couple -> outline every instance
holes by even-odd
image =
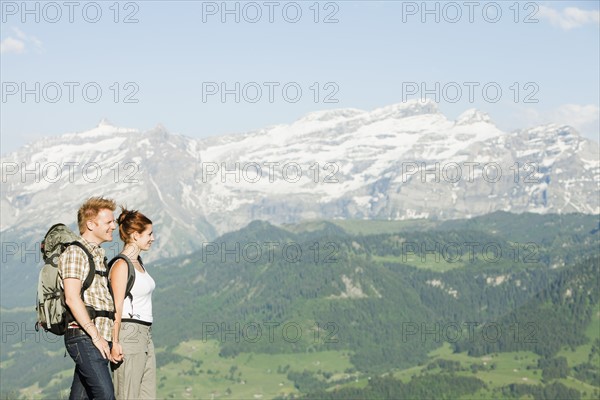
[[[90,270],[88,258],[82,249],[76,246],[69,246],[61,255],[58,263],[59,275],[62,280],[66,303],[74,319],[70,324],[65,335],[65,347],[76,364],[69,399],[156,399],[156,373],[154,347],[151,339],[152,307],[151,297],[155,284],[143,265],[139,252],[150,249],[153,239],[152,222],[138,211],[130,211],[123,208],[118,220],[119,234],[125,245],[121,254],[111,261],[112,268],[107,267],[104,248],[99,247],[101,243],[112,241],[112,235],[116,227],[114,216],[116,205],[114,200],[96,197],[87,200],[78,210],[77,219],[82,243],[92,255],[96,273],[91,285],[82,293],[82,283]],[[128,260],[135,268],[135,280],[129,295],[125,294],[128,281]],[[113,371],[114,385],[108,366],[109,360]]]

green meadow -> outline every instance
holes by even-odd
[[[234,357],[224,358],[219,356],[220,346],[217,340],[194,340],[181,343],[172,352],[182,357],[177,361],[162,366],[157,370],[158,392],[160,398],[229,399],[265,399],[301,393],[294,387],[294,383],[287,378],[287,374],[292,371],[298,372],[309,371],[324,381],[332,383],[336,380],[351,378],[351,374],[344,372],[352,367],[348,353],[341,351],[332,351],[285,354],[273,354],[241,353]]]

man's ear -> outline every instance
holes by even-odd
[[[86,222],[86,226],[89,231],[92,231],[94,227],[94,222],[91,220],[87,220]]]

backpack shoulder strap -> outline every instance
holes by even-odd
[[[88,274],[82,283],[81,294],[82,301],[84,293],[91,285],[96,275],[108,277],[108,270],[102,271],[98,271],[96,270],[93,256],[90,251],[86,248],[84,244],[78,241],[73,241],[65,245],[65,249],[72,245],[79,247],[85,253],[88,258],[89,269]],[[97,317],[105,317],[110,319],[114,319],[114,311],[102,310],[95,310],[93,307],[85,305],[91,319],[93,320]],[[67,323],[70,321],[75,321],[75,319],[69,311],[69,315]],[[107,260],[105,256],[103,262],[107,269]]]
[[[146,271],[146,270],[141,257],[142,256],[138,255],[138,258],[137,258],[140,265],[144,271],[145,273]]]
[[[113,258],[108,264],[108,270],[109,272],[116,261],[120,259],[124,260],[127,264],[128,268],[128,272],[127,283],[125,293],[125,297],[133,298],[131,292],[133,286],[135,281],[135,268],[129,257],[123,254],[119,254]]]
[[[84,244],[78,241],[75,241],[67,244],[65,248],[69,246],[74,245],[82,249],[87,256],[89,265],[89,270],[88,274],[85,279],[82,283],[81,295],[83,296],[84,291],[88,289],[91,285],[94,279],[95,274],[104,275],[101,271],[96,271],[95,267],[95,263],[92,255],[89,251]]]

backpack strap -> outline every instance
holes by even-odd
[[[108,264],[107,270],[110,272],[110,270],[116,261],[120,259],[124,260],[127,264],[128,268],[128,274],[126,287],[125,294],[125,298],[129,297],[132,302],[133,298],[131,290],[135,282],[135,268],[131,260],[125,254],[119,254],[113,258]],[[138,255],[138,260],[142,266],[140,257]]]
[[[78,241],[65,244],[65,249],[70,246],[74,245],[82,249],[88,258],[89,269],[88,274],[82,283],[81,294],[82,301],[84,292],[90,287],[96,275],[102,276],[108,278],[108,268],[104,271],[98,271],[96,270],[93,256],[90,251],[86,248],[84,244]],[[96,310],[90,306],[86,306],[89,315],[92,320],[98,317],[106,317],[114,320],[114,311],[100,310]],[[107,259],[105,256],[103,262],[106,267],[107,265]]]
[[[82,284],[81,295],[83,299],[83,292],[88,289],[91,285],[94,279],[96,273],[101,276],[103,271],[96,271],[93,256],[86,247],[82,243],[78,241],[74,241],[65,245],[65,249],[69,246],[74,245],[82,249],[88,258],[89,270],[88,274]],[[103,274],[106,275],[106,272]]]
[[[101,310],[96,310],[90,306],[86,306],[89,315],[92,320],[98,317],[105,317],[114,320],[115,318],[115,312],[113,311]]]

